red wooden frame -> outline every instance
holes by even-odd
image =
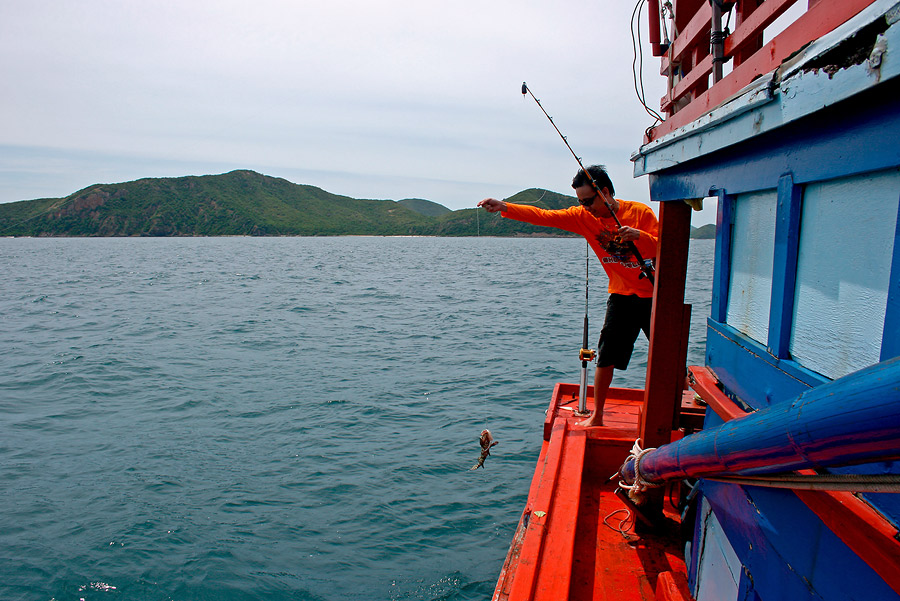
[[[709,79],[713,69],[713,60],[709,50],[709,34],[711,23],[711,7],[705,2],[693,13],[692,17],[670,46],[662,60],[661,73],[671,78],[667,95],[661,99],[661,107],[668,117],[664,122],[651,130],[644,142],[650,142],[688,124],[725,102],[755,79],[774,70],[786,59],[810,42],[830,32],[860,12],[876,0],[821,0],[810,2],[808,10],[765,46],[760,48],[762,32],[798,0],[769,0],[757,5],[757,0],[740,0],[736,8],[739,22],[734,32],[725,39],[724,58],[733,60],[733,70],[719,82],[709,85]],[[658,13],[650,13],[651,22],[659,20]],[[682,78],[676,83],[671,83],[676,75]]]

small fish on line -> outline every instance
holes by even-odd
[[[481,452],[478,461],[470,470],[471,471],[483,467],[485,459],[490,455],[490,449],[494,446],[498,444],[498,442],[494,440],[489,430],[486,429],[481,432],[480,439]]]

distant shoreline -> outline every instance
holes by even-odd
[[[246,170],[239,170],[219,175],[172,178],[148,178],[116,184],[95,184],[64,198],[30,200],[0,204],[0,236],[31,237],[98,237],[351,236],[497,237],[545,238],[578,237],[468,208],[454,211],[425,199],[384,200],[358,199],[332,194],[315,186],[298,184]],[[577,205],[577,198],[541,189],[526,189],[504,200],[555,211]],[[714,236],[715,225],[692,229],[692,237]]]

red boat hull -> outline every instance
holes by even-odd
[[[613,476],[626,458],[637,438],[644,390],[612,388],[606,403],[603,427],[584,429],[576,424],[584,418],[572,415],[577,406],[578,385],[557,384],[545,420],[544,439],[526,504],[505,562],[493,597],[495,601],[516,600],[627,600],[689,599],[677,514],[668,514],[664,533],[634,535],[633,526],[621,527],[627,515],[626,505],[614,494],[618,483]]]

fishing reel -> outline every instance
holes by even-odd
[[[579,359],[584,363],[588,362],[593,361],[596,355],[596,351],[592,349],[581,348],[579,354]]]
[[[646,259],[641,262],[641,272],[638,276],[638,279],[648,278],[654,284],[652,274],[655,270],[655,265],[653,259]]]

